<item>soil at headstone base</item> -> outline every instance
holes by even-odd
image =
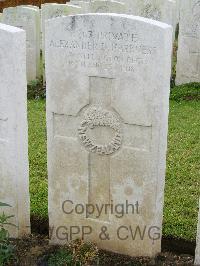
[[[57,251],[59,247],[55,246],[49,245],[48,237],[44,235],[38,235],[34,234],[34,235],[29,236],[19,240],[12,240],[12,244],[14,245],[15,249],[15,258],[8,266],[14,265],[25,266],[48,266],[48,260],[49,256],[53,254]],[[177,254],[170,252],[165,251],[159,254],[155,259],[151,259],[146,257],[134,258],[127,256],[114,253],[102,250],[99,250],[99,265],[103,265],[107,266],[112,265],[130,265],[134,266],[141,265],[158,265],[162,266],[167,265],[165,266],[172,265],[193,265],[194,256],[187,254]],[[95,264],[86,264],[89,265],[97,265]]]
[[[195,241],[189,241],[182,239],[174,238],[173,236],[169,236],[167,237],[163,237],[162,240],[162,251],[175,252],[173,253],[181,254],[185,254],[183,253],[189,254],[194,256],[195,254],[195,249],[196,245]],[[33,232],[35,234],[39,234],[48,236],[49,228],[49,223],[48,218],[44,219],[45,218],[40,218],[37,216],[32,215],[31,218],[31,232]]]

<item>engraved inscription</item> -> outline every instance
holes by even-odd
[[[74,69],[79,68],[86,69],[95,67],[96,69],[111,70],[115,69],[121,72],[135,72],[136,66],[141,65],[145,65],[156,52],[156,46],[148,44],[143,40],[144,36],[140,36],[137,30],[133,28],[132,32],[128,31],[127,32],[97,31],[92,30],[86,31],[79,30],[70,32],[70,39],[59,39],[55,38],[50,40],[49,45],[52,48],[57,49],[61,49],[64,51],[63,56],[67,65]]]
[[[189,18],[185,20],[184,23],[182,22],[183,25],[181,31],[183,36],[188,37],[195,38],[199,38],[200,20],[200,1],[197,1],[192,7],[192,8],[187,15],[188,17]],[[192,11],[192,15],[191,13]]]
[[[192,8],[192,21],[191,34],[195,37],[199,36],[200,22],[200,1],[197,1]]]
[[[79,137],[83,145],[91,152],[101,155],[108,155],[113,153],[119,149],[121,145],[122,141],[122,138],[120,122],[116,115],[113,112],[103,109],[100,107],[93,106],[86,111],[84,115],[84,119],[81,123],[81,125],[78,129],[78,131]],[[106,144],[104,145],[100,145],[96,143],[88,136],[87,131],[89,129],[93,129],[97,127],[109,127],[115,131],[114,136],[112,140]]]

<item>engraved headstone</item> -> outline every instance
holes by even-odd
[[[3,12],[2,23],[21,28],[22,29],[26,31],[26,51],[27,55],[26,60],[27,76],[27,80],[29,81],[34,80],[38,77],[39,78],[41,74],[40,71],[40,16],[39,9],[29,7],[19,6],[17,7],[4,8]]]
[[[172,26],[173,26],[174,31],[172,32],[174,33],[175,32],[176,22],[177,21],[176,16],[176,4],[175,0],[158,0],[160,1],[154,0],[121,0],[121,2],[125,3],[127,7],[127,13],[133,15],[140,16],[166,23]],[[173,38],[174,38],[174,34],[173,34]]]
[[[196,243],[196,247],[195,260],[194,265],[200,265],[200,198],[199,200],[199,210],[198,219],[197,234]]]
[[[125,14],[126,12],[126,7],[124,3],[119,2],[115,1],[103,0],[97,0],[90,2],[90,12],[93,13],[112,13]]]
[[[17,226],[9,226],[8,229],[11,237],[20,237],[26,234],[30,233],[30,215],[29,206],[28,155],[28,143],[27,120],[27,114],[26,73],[26,40],[25,31],[4,24],[0,24],[0,97],[0,184],[0,202],[6,203],[11,205],[11,207],[0,207],[0,213],[4,212],[8,215],[15,215],[11,220],[8,220]]]
[[[200,82],[200,0],[180,0],[180,18],[179,27],[178,50],[177,57],[176,78],[176,85],[192,82]]]
[[[168,25],[148,19],[124,15],[112,14],[87,14],[58,18],[46,22],[46,67],[47,89],[48,166],[49,194],[49,217],[52,243],[64,243],[78,237],[93,241],[101,248],[134,256],[155,256],[160,250],[165,170],[165,160],[167,144],[168,104],[170,81],[172,28]],[[141,230],[144,234],[141,239],[138,234],[133,240],[135,230]],[[106,228],[110,238],[105,241],[102,232]],[[139,209],[137,213],[133,209],[133,205],[138,203]],[[81,235],[86,226],[88,235]],[[80,209],[90,207],[87,213]],[[99,215],[98,208],[102,207],[102,211]],[[75,234],[68,233],[72,229]]]

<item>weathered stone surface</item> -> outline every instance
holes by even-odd
[[[177,25],[179,23],[180,15],[180,0],[176,0],[176,10],[177,16],[176,14],[177,20]]]
[[[82,237],[81,231],[92,229],[91,234],[86,235],[83,239],[94,241],[101,248],[135,256],[155,256],[160,250],[160,238],[158,234],[161,235],[167,137],[168,103],[170,82],[171,60],[171,48],[172,28],[168,25],[148,19],[124,15],[108,14],[87,14],[59,18],[47,21],[46,26],[46,57],[47,103],[48,152],[49,214],[51,233],[51,243],[64,243],[74,238]],[[117,210],[111,206],[129,203],[134,205],[138,202],[139,208],[138,213],[133,213],[132,207],[120,218],[116,217],[120,211],[120,205]],[[95,205],[95,212],[78,214],[74,212],[70,214],[65,214],[77,204],[82,204],[85,208],[90,204],[90,210]],[[110,240],[101,240],[101,230],[103,226],[107,227]],[[143,240],[137,235],[134,241],[131,235],[131,228],[134,234],[135,230],[145,231]],[[80,233],[70,236],[70,229],[75,231],[80,229]],[[104,209],[99,216],[96,204]],[[67,201],[73,201],[73,206]]]
[[[93,13],[112,13],[125,14],[126,12],[126,7],[124,3],[119,2],[115,1],[103,0],[95,0],[90,2],[90,12]]]
[[[81,12],[79,13],[90,13],[90,3],[85,1],[71,0],[70,3],[70,4],[75,5],[81,7]],[[68,3],[70,2],[65,2]]]
[[[200,82],[200,1],[196,0],[181,0],[180,5],[180,19],[179,28],[178,51],[177,56],[176,79],[176,83],[177,85],[185,83],[194,82]]]
[[[41,75],[40,70],[40,16],[39,9],[29,7],[19,6],[17,7],[13,7],[4,9],[3,12],[2,23],[21,28],[22,29],[26,31],[26,47],[27,55],[26,59],[27,69],[27,80],[29,81],[34,80]]]
[[[195,260],[194,264],[196,265],[200,265],[200,198],[199,200],[199,210],[198,221],[197,232],[196,247]]]
[[[73,5],[67,4],[61,4],[52,3],[48,4],[42,4],[41,7],[41,20],[42,38],[42,54],[43,54],[42,58],[43,62],[43,67],[45,63],[45,41],[44,43],[45,37],[45,21],[49,19],[52,19],[58,17],[64,16],[81,13],[81,7]],[[43,79],[45,83],[45,71],[43,68]]]
[[[37,62],[37,76],[38,78],[42,76],[42,74],[40,62],[41,58],[40,60],[40,51],[42,46],[42,42],[41,27],[41,13],[40,13],[41,11],[39,7],[38,6],[30,5],[24,5],[24,7],[28,7],[36,10],[37,11],[36,20],[36,35],[37,33],[36,40],[36,46],[37,54],[36,58]]]
[[[48,4],[43,4],[41,7],[41,21],[43,37],[43,41],[45,38],[45,22],[46,20],[58,17],[70,15],[80,13],[81,9],[80,7],[74,5],[66,4],[46,3]],[[44,45],[44,40],[43,43]]]
[[[26,7],[33,8],[37,10],[39,10],[39,7],[38,6],[30,5],[19,5],[22,7]]]
[[[30,233],[29,197],[28,164],[28,143],[27,120],[27,108],[26,104],[27,100],[26,87],[26,39],[24,31],[4,24],[0,24],[0,92],[0,184],[0,201],[11,205],[13,207],[0,207],[0,213],[4,212],[8,215],[15,215],[10,221],[11,222],[19,227],[9,226],[9,232],[12,237],[20,237],[26,234]]]
[[[166,23],[172,26],[173,26],[174,31],[172,32],[175,32],[176,22],[177,21],[176,16],[177,18],[176,9],[176,2],[173,0],[158,0],[160,1],[154,0],[121,0],[121,2],[125,3],[127,7],[125,8],[128,10],[127,13],[133,15],[140,16]],[[173,33],[173,37],[174,39],[174,35]]]

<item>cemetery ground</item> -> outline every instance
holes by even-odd
[[[199,193],[199,171],[200,129],[199,121],[200,113],[200,84],[196,83],[171,88],[169,122],[168,146],[166,180],[163,231],[163,251],[154,262],[146,258],[140,258],[136,259],[125,256],[113,254],[109,252],[99,251],[97,256],[96,249],[94,245],[82,249],[82,243],[78,243],[74,248],[76,257],[74,258],[69,247],[63,248],[52,247],[48,245],[48,238],[47,188],[46,125],[45,102],[43,98],[44,91],[39,82],[31,83],[31,90],[35,90],[31,96],[29,93],[28,110],[29,132],[30,185],[31,203],[32,231],[36,234],[29,237],[15,242],[17,249],[17,256],[20,262],[28,259],[28,263],[39,263],[36,265],[47,265],[45,261],[49,261],[49,265],[65,265],[64,262],[68,261],[69,265],[73,265],[75,259],[79,262],[80,258],[87,263],[93,265],[97,261],[102,265],[152,265],[156,263],[156,265],[192,265],[195,244],[197,217],[197,205]],[[166,252],[174,250],[176,253]],[[190,255],[179,255],[184,253]],[[33,264],[24,264],[27,265],[35,265]]]

